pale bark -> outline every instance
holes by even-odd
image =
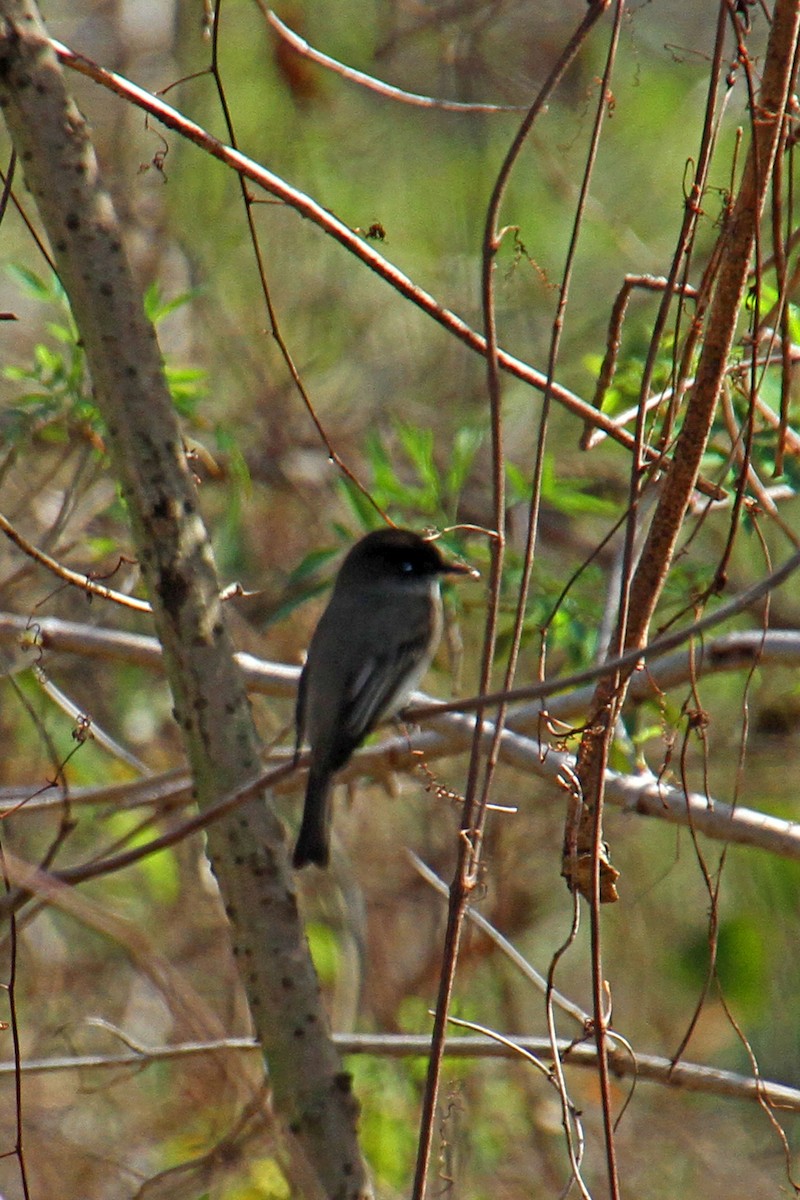
[[[84,345],[98,404],[105,418],[109,446],[128,507],[139,562],[152,601],[155,621],[200,809],[259,774],[259,748],[242,679],[223,617],[213,560],[184,453],[180,430],[163,375],[159,348],[128,265],[116,216],[101,180],[86,124],[69,96],[62,73],[32,0],[0,0],[0,104],[30,192],[38,208]],[[265,1051],[274,1108],[285,1130],[286,1164],[295,1193],[361,1200],[371,1194],[355,1133],[357,1106],[329,1030],[298,912],[281,827],[264,796],[255,796],[208,830],[208,850],[230,921],[231,937],[257,1034]]]

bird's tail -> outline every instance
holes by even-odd
[[[328,866],[329,854],[332,779],[329,771],[315,771],[311,768],[308,779],[303,816],[300,831],[293,855],[293,866],[298,869],[312,862],[322,868]]]

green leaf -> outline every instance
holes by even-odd
[[[96,561],[119,553],[119,542],[116,537],[108,536],[96,536],[86,538],[84,543],[91,555]]]
[[[77,331],[71,327],[58,322],[51,321],[45,323],[46,327],[48,331],[54,339],[64,344],[75,346],[77,342]]]
[[[792,342],[797,343],[800,339],[800,311],[797,305],[789,303],[788,308],[788,316],[789,332]]]
[[[46,414],[50,414],[56,411],[57,405],[51,393],[37,392],[27,392],[15,398],[15,406],[32,405],[40,404],[43,410]]]
[[[189,303],[200,294],[200,288],[192,289],[182,293],[167,301],[161,300],[161,293],[159,284],[154,282],[148,286],[144,298],[144,308],[146,316],[156,326],[173,312]]]
[[[320,922],[311,921],[306,924],[306,934],[315,968],[321,982],[333,982],[337,976],[340,959],[340,952],[338,942],[330,927]]]
[[[515,503],[529,500],[531,493],[531,482],[525,472],[515,463],[508,460],[505,464],[506,476],[511,494],[510,500]]]
[[[12,263],[7,267],[8,272],[17,282],[21,289],[42,303],[52,303],[55,298],[52,288],[48,286],[42,278],[30,269],[18,263]]]
[[[365,440],[365,453],[372,472],[374,487],[390,494],[398,485],[395,469],[379,433],[375,432],[369,432]]]
[[[37,372],[22,366],[9,365],[3,368],[3,377],[11,381],[21,381],[25,380],[38,379],[39,377]]]
[[[452,446],[450,458],[445,477],[445,489],[448,496],[453,501],[457,500],[464,486],[484,437],[484,431],[476,427],[465,426],[457,430]]]
[[[64,361],[61,355],[53,351],[43,343],[37,343],[34,348],[34,359],[43,374],[48,373],[52,375],[64,375]]]
[[[200,381],[205,382],[207,378],[207,373],[204,368],[184,367],[177,367],[171,366],[166,369],[170,380],[178,384],[186,384],[195,383]]]
[[[299,565],[289,574],[289,583],[299,583],[316,573],[320,567],[326,565],[339,552],[336,546],[312,551],[306,555]]]
[[[378,522],[378,517],[373,505],[356,485],[346,477],[339,477],[336,484],[337,488],[349,505],[361,528],[366,531],[376,527]]]
[[[433,494],[437,494],[439,489],[439,479],[434,460],[434,436],[432,430],[398,422],[395,427],[401,443],[420,480]]]
[[[591,514],[612,517],[617,513],[617,507],[614,502],[592,494],[586,490],[587,484],[581,479],[558,478],[555,469],[555,458],[551,453],[545,456],[542,474],[542,497],[556,510],[570,516]]]

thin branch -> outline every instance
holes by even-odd
[[[12,1063],[7,1064],[14,1078],[15,1130],[15,1144],[13,1153],[18,1162],[21,1184],[25,1200],[31,1200],[23,1142],[24,1127],[23,1121],[22,1060],[17,999],[18,939],[16,915],[12,912],[10,916],[9,935],[9,947],[10,961],[8,982],[4,987],[8,997],[9,1020],[14,1058]],[[0,843],[0,870],[6,897],[12,890],[3,847]]]
[[[663,292],[672,286],[667,278],[648,275],[626,275],[612,305],[606,340],[606,352],[598,374],[592,403],[597,409],[601,409],[607,392],[613,382],[621,343],[621,331],[632,291],[636,288],[652,292]],[[580,443],[582,449],[590,449],[603,438],[604,434],[590,428],[585,428]],[[643,401],[640,396],[636,405],[626,412],[615,417],[618,424],[624,425],[637,416],[641,409]],[[644,401],[645,410],[649,411],[661,403],[666,393],[658,396],[649,395]],[[696,289],[686,286],[681,293],[690,298],[697,297]]]
[[[93,741],[113,757],[124,763],[139,774],[149,776],[150,770],[144,762],[117,741],[93,720],[90,713],[70,699],[63,690],[50,680],[41,667],[34,667],[34,675],[39,686],[48,697],[73,723],[73,736],[77,742]]]
[[[599,665],[523,688],[446,702],[423,703],[430,700],[416,693],[405,712],[411,721],[452,712],[463,713],[504,700],[533,701],[565,692],[600,678],[610,670],[623,669],[653,662],[694,638],[698,638],[755,605],[759,600],[787,581],[800,566],[799,550],[772,572],[714,611],[684,627],[663,634],[647,645]],[[47,617],[36,621],[0,611],[0,640],[12,640],[30,633],[32,639],[23,644],[69,650],[99,657],[118,657],[145,665],[155,665],[161,653],[156,639],[95,628]],[[256,657],[239,652],[236,657],[253,690],[261,690],[260,680],[269,694],[293,695],[301,668],[260,662]],[[726,660],[730,654],[751,654],[747,643],[738,651],[736,639],[750,636],[744,633],[727,635],[732,641],[721,640],[719,654]],[[782,636],[791,638],[791,632],[769,634],[764,646],[780,648]],[[791,653],[791,640],[784,649]],[[709,667],[715,657],[712,652]]]
[[[800,1112],[800,1090],[786,1085],[707,1066],[685,1062],[674,1066],[666,1057],[636,1053],[635,1061],[625,1052],[612,1050],[609,1056],[613,1073],[619,1078],[635,1076],[639,1080],[659,1083],[679,1091],[720,1096],[751,1102],[764,1102],[772,1108],[789,1112]],[[20,1069],[23,1074],[47,1074],[60,1071],[118,1069],[122,1067],[144,1067],[152,1063],[199,1056],[260,1052],[260,1045],[251,1038],[228,1037],[213,1040],[184,1042],[160,1046],[139,1044],[139,1049],[117,1053],[58,1056],[21,1061]],[[333,1039],[342,1055],[367,1055],[391,1058],[423,1057],[429,1047],[429,1037],[423,1034],[362,1034],[333,1033]],[[549,1039],[514,1035],[506,1038],[504,1044],[493,1038],[478,1036],[448,1038],[445,1054],[452,1059],[488,1059],[517,1057],[520,1050],[541,1057],[546,1056],[552,1047]],[[564,1065],[592,1069],[596,1069],[596,1053],[591,1045],[560,1039],[556,1045]],[[14,1062],[0,1061],[0,1076],[12,1074],[16,1068]]]
[[[73,653],[83,657],[115,660],[157,670],[163,669],[161,645],[157,638],[48,617],[22,617],[12,613],[0,612],[0,642],[17,641],[23,650],[39,652],[41,664],[41,652],[48,650]],[[246,676],[251,690],[277,696],[293,697],[301,667],[264,661],[244,652],[238,652],[235,659]]]
[[[685,825],[690,817],[706,836],[752,846],[793,859],[800,859],[800,824],[714,800],[709,807],[704,797],[690,795],[688,803],[680,790],[666,786],[653,775],[626,776],[609,771],[606,784],[609,802],[626,810]],[[432,728],[391,738],[359,751],[341,775],[344,782],[387,769],[406,770],[412,761],[408,755],[420,751],[429,759],[462,753],[473,735],[474,723],[466,713],[453,712],[454,705],[433,705],[428,697],[415,693],[413,712],[424,713]],[[729,633],[705,645],[696,656],[696,678],[721,671],[748,670],[758,663],[791,669],[800,659],[800,633],[787,631]],[[521,733],[538,728],[540,707],[528,704],[514,711],[500,744],[500,758],[505,764],[555,783],[569,769],[573,758]],[[94,629],[50,619],[42,623],[42,639],[53,648],[89,652],[157,665],[156,640]],[[185,772],[178,770],[151,779],[110,787],[71,789],[72,804],[110,804],[117,808],[153,805],[174,807],[191,802],[191,785]],[[687,681],[690,663],[687,653],[669,658],[660,669],[649,668],[633,677],[629,699],[636,703]],[[249,690],[291,698],[300,669],[264,663],[246,656]],[[0,812],[18,808],[22,813],[60,804],[60,797],[25,800],[33,791],[16,788],[0,792]],[[562,703],[552,701],[548,711],[564,720],[584,712],[592,694],[588,690],[565,696]],[[267,776],[276,789],[299,786],[300,778],[286,771],[293,751],[285,750],[286,761],[277,774]],[[0,637],[25,626],[25,619],[0,613]],[[557,690],[564,681],[553,680],[539,687],[541,697]],[[173,842],[197,827],[169,835]],[[488,725],[483,738],[491,738],[493,728]],[[587,672],[570,678],[584,681]],[[646,651],[648,659],[657,642]],[[674,645],[673,636],[663,640]]]
[[[250,800],[266,786],[296,770],[292,761],[282,766],[262,773],[238,787],[194,816],[185,819],[170,829],[147,842],[126,850],[76,866],[48,872],[46,878],[58,884],[75,884],[104,876],[138,863],[152,854],[177,844],[195,832],[209,828]],[[27,896],[39,892],[39,876],[44,874],[28,864],[23,865],[33,882],[30,886],[24,881],[17,880],[18,891],[0,899],[0,915],[15,911]]]
[[[90,595],[113,601],[121,606],[143,613],[153,612],[149,602],[113,590],[100,583],[89,574],[81,574],[66,567],[36,547],[20,534],[4,516],[0,513],[0,530],[25,554],[67,584],[74,586]]]
[[[613,1200],[619,1200],[620,1189],[609,1071],[609,1020],[605,1013],[604,990],[607,985],[603,971],[600,909],[603,826],[603,795],[602,785],[595,800],[594,857],[590,917],[593,1020],[603,1125],[609,1193]],[[617,0],[612,28],[601,85],[602,92],[597,112],[590,153],[579,210],[582,215],[589,181],[589,168],[594,165],[599,146],[599,138],[611,85],[625,5],[623,0]],[[636,478],[642,458],[644,414],[636,429],[636,446],[631,465],[631,478]],[[636,530],[636,496],[631,494],[631,514],[626,529],[626,544],[629,536],[632,548]],[[624,647],[612,645],[612,654]]]
[[[514,700],[535,700],[603,677],[611,671],[624,670],[629,672],[646,661],[651,662],[695,637],[699,637],[734,616],[747,610],[759,600],[785,582],[800,566],[800,551],[797,551],[773,572],[740,593],[730,601],[686,627],[662,634],[650,643],[630,650],[620,656],[560,679],[514,689],[510,696]],[[443,703],[423,709],[410,706],[407,716],[419,719],[433,712],[443,713],[453,711],[466,712],[508,697],[502,692],[486,696]]]
[[[527,111],[527,106],[512,106],[443,100],[405,91],[346,65],[314,48],[287,25],[261,0],[256,1],[269,24],[281,39],[298,54],[328,69],[346,80],[357,84],[382,97],[409,105],[458,113],[517,113]]]
[[[73,653],[84,658],[124,662],[156,670],[163,669],[160,644],[156,638],[52,618],[41,618],[31,625],[30,618],[0,611],[0,644],[20,642],[22,649]],[[516,703],[509,721],[517,731],[536,730],[542,708],[536,701],[561,695],[561,700],[551,699],[547,711],[562,721],[586,712],[593,693],[584,687],[614,665],[627,666],[632,656],[624,655],[621,659],[562,676],[551,677],[535,685],[480,697],[464,697],[450,701],[441,701],[421,692],[414,693],[404,715],[411,723],[452,712],[465,714],[479,705],[505,698]],[[735,615],[750,608],[792,573],[800,563],[800,554],[777,572],[694,624],[665,635],[649,644],[638,656],[643,668],[632,676],[628,699],[640,704],[656,693],[680,686],[690,678],[688,651],[672,652],[683,643],[700,638]],[[776,667],[795,668],[800,661],[800,629],[760,631],[748,630],[733,631],[704,642],[696,666],[698,676],[747,669],[755,662]],[[301,667],[262,660],[241,651],[235,656],[251,693],[293,700]],[[27,664],[16,663],[16,670]]]
[[[800,860],[800,823],[691,792],[687,795],[650,773],[627,775],[608,770],[606,778],[607,801],[618,808],[682,826],[692,825],[707,837],[759,849],[793,860]],[[386,773],[387,766],[396,771],[412,770],[420,752],[428,759],[459,754],[472,740],[474,720],[449,714],[431,730],[384,740],[357,753],[341,774],[342,783],[366,776]],[[249,792],[268,783],[280,792],[284,783],[297,788],[301,776],[294,773],[292,753],[288,750],[283,765],[267,768],[253,780],[223,798],[207,813],[187,819],[151,841],[108,859],[65,869],[56,875],[73,883],[127,867],[203,828],[244,801]],[[501,761],[515,769],[541,778],[554,788],[545,798],[554,800],[574,769],[574,756],[506,729],[501,740]],[[192,802],[189,779],[177,771],[166,776],[109,789],[78,789],[70,793],[70,802],[115,804],[123,794],[129,808],[150,804],[169,805],[173,808]],[[0,807],[11,805],[25,813],[24,795],[15,790]],[[482,734],[488,746],[494,733],[489,722]]]

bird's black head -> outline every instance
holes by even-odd
[[[374,582],[385,579],[408,580],[430,579],[445,574],[464,575],[474,574],[471,568],[460,564],[448,563],[442,556],[436,545],[410,530],[385,527],[369,533],[351,548],[341,567],[338,580],[346,584]]]

